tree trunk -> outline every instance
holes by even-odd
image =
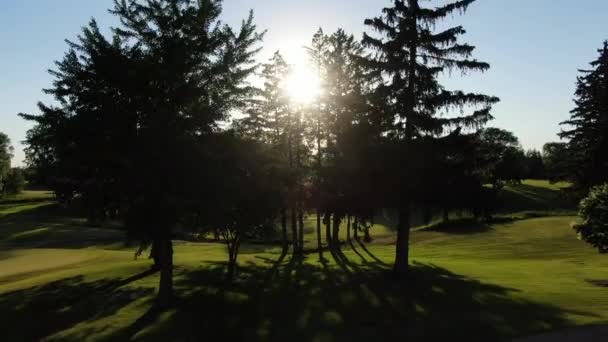
[[[339,246],[340,240],[339,242],[339,237],[340,221],[341,221],[339,216],[335,214],[334,213],[333,222],[333,240],[334,244],[336,247]]]
[[[443,221],[445,222],[449,222],[450,218],[449,220],[449,209],[445,208],[444,207],[443,214]]]
[[[171,305],[174,296],[173,287],[173,250],[171,238],[163,238],[158,240],[158,250],[157,250],[160,263],[160,274],[159,289],[157,297],[157,304],[161,307],[167,307]]]
[[[300,254],[304,254],[304,213],[302,209],[300,209],[298,215],[298,221],[299,227],[298,225],[299,231],[299,250]]]
[[[353,223],[353,231],[354,239],[358,241],[359,240],[358,233],[359,230],[358,219],[356,216]]]
[[[321,214],[319,209],[317,209],[316,214],[316,221],[317,239],[317,243],[319,256],[320,260],[323,260],[323,249],[321,237]]]
[[[287,220],[287,209],[283,208],[281,212],[281,217],[282,237],[282,241],[283,247],[282,255],[286,255],[288,250],[288,244],[289,246],[288,239],[288,230],[287,225],[288,227]]]
[[[236,237],[228,246],[229,254],[229,259],[226,277],[228,282],[232,282],[236,273],[238,253],[240,246],[240,238]]]
[[[398,219],[396,248],[395,261],[393,269],[394,274],[399,277],[403,277],[408,273],[409,263],[409,247],[410,225],[410,214],[411,209],[409,203],[403,206],[405,207],[399,209]]]
[[[347,241],[350,241],[351,239],[351,217],[349,214],[347,217]]]
[[[151,268],[154,270],[160,270],[161,268],[161,262],[160,258],[159,253],[160,244],[158,239],[153,239],[152,241],[149,258],[153,260],[153,264]]]
[[[299,242],[298,235],[297,218],[296,211],[295,209],[291,209],[291,221],[292,237],[292,241],[293,255],[297,255],[299,253],[299,249],[298,242]]]
[[[326,242],[329,248],[332,248],[333,244],[333,242],[331,234],[331,215],[330,213],[326,213],[325,215],[326,235]]]

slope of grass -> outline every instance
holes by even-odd
[[[592,280],[605,280],[608,259],[577,239],[569,224],[577,218],[570,216],[543,217],[495,224],[463,225],[455,229],[416,230],[412,232],[413,273],[409,280],[395,281],[387,273],[394,256],[392,232],[386,226],[371,245],[344,241],[342,251],[325,252],[326,263],[319,263],[317,254],[312,252],[302,261],[288,258],[277,264],[280,248],[271,246],[244,246],[240,258],[239,278],[231,285],[224,283],[225,248],[222,244],[175,242],[175,283],[178,299],[174,309],[161,313],[151,310],[159,275],[148,272],[150,263],[145,257],[134,261],[134,248],[124,246],[123,232],[89,226],[81,220],[57,215],[52,206],[30,207],[28,203],[13,203],[12,213],[0,218],[0,320],[3,324],[3,341],[117,341],[132,340],[171,341],[204,340],[340,341],[389,340],[501,340],[578,325],[608,322],[608,289],[592,284]],[[314,220],[307,221],[307,247],[316,245],[312,229]]]
[[[569,195],[562,190],[568,188],[569,184],[564,182],[556,183],[551,183],[545,180],[526,180],[519,184],[507,185],[503,190],[500,198],[502,206],[499,213],[511,213],[523,211],[531,211],[562,214],[565,213],[574,213],[576,210],[577,203],[567,196]]]

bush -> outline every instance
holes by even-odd
[[[601,254],[608,252],[608,183],[605,184],[592,188],[587,197],[582,200],[579,207],[579,214],[583,221],[582,223],[572,226],[578,233],[580,238],[597,248]]]
[[[4,180],[4,182],[2,190],[4,194],[17,194],[24,190],[23,189],[25,185],[25,179],[23,171],[21,168],[12,168],[8,173],[8,174]]]

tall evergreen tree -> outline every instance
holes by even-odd
[[[323,166],[324,152],[326,147],[325,140],[326,136],[325,131],[325,117],[324,113],[326,106],[324,102],[324,89],[326,70],[327,37],[320,27],[319,30],[314,34],[311,42],[311,46],[306,47],[310,63],[313,67],[321,84],[321,88],[317,96],[316,103],[316,108],[312,112],[311,135],[315,152],[315,160],[313,181],[314,183],[313,198],[316,209],[316,224],[317,246],[320,260],[324,260],[323,253],[321,228],[322,228],[323,203],[326,196],[324,192],[323,180],[323,174],[322,170]]]
[[[458,38],[466,32],[463,27],[459,26],[437,31],[437,24],[455,12],[464,12],[475,0],[454,1],[436,8],[421,7],[418,0],[395,0],[393,6],[384,9],[382,16],[366,20],[365,23],[382,36],[374,37],[365,33],[363,40],[363,45],[372,49],[377,53],[369,57],[367,65],[376,71],[383,81],[378,84],[375,96],[383,99],[384,105],[383,115],[389,119],[383,120],[391,124],[385,136],[400,142],[407,150],[412,142],[426,138],[438,138],[456,128],[478,128],[492,118],[490,113],[491,105],[499,99],[484,95],[447,90],[438,83],[438,75],[455,69],[465,73],[472,71],[486,71],[490,65],[471,58],[474,46],[458,43]],[[399,210],[399,219],[394,272],[399,275],[406,273],[408,268],[410,217],[411,206],[415,200],[415,189],[420,183],[400,179],[394,184],[399,191],[394,204]],[[476,109],[469,114],[455,115],[453,109],[463,109],[467,105]],[[414,165],[417,160],[408,160],[408,165]],[[397,149],[396,154],[404,154]]]
[[[608,181],[608,41],[605,41],[602,49],[598,50],[600,56],[592,62],[590,70],[580,70],[582,75],[578,77],[575,95],[575,103],[576,107],[572,110],[570,119],[562,123],[566,128],[559,134],[562,139],[568,139],[568,149],[573,160],[571,164],[573,168],[569,171],[578,188],[585,191],[591,187]]]
[[[263,38],[256,30],[251,14],[238,31],[219,23],[221,0],[191,0],[115,0],[112,12],[121,22],[110,42],[102,35],[93,21],[58,65],[58,70],[52,72],[55,82],[49,92],[57,99],[58,106],[40,105],[42,115],[22,115],[37,124],[28,134],[30,160],[51,166],[57,176],[68,175],[72,192],[89,195],[104,194],[103,198],[117,203],[131,231],[152,242],[154,253],[161,271],[158,298],[159,305],[168,305],[173,294],[173,252],[171,240],[173,229],[180,221],[198,210],[205,199],[204,190],[217,182],[222,172],[210,173],[207,166],[213,145],[209,144],[220,120],[225,120],[232,109],[243,106],[252,89],[245,82],[256,68],[254,57],[258,50],[253,46]]]

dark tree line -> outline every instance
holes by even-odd
[[[0,197],[7,195],[18,194],[23,190],[25,183],[25,177],[23,169],[16,167],[11,167],[11,160],[13,156],[13,149],[9,137],[0,131]]]
[[[439,83],[439,75],[489,70],[490,65],[472,58],[474,47],[459,41],[466,31],[460,26],[437,30],[439,23],[457,13],[464,13],[474,0],[455,1],[436,8],[424,7],[418,0],[396,1],[377,17],[364,22],[371,29],[360,42],[342,29],[328,35],[319,29],[307,50],[311,64],[320,78],[322,90],[312,104],[292,102],[281,87],[291,68],[278,51],[266,64],[258,65],[255,59],[263,37],[249,16],[238,30],[220,23],[221,0],[115,0],[112,12],[121,22],[107,38],[92,20],[51,72],[55,80],[48,92],[56,101],[54,105],[39,104],[40,114],[20,114],[35,124],[27,136],[27,159],[38,177],[53,189],[61,201],[82,201],[91,220],[123,219],[132,236],[142,241],[142,248],[150,246],[155,265],[161,271],[158,304],[168,304],[172,296],[173,249],[171,241],[178,232],[210,233],[225,240],[229,253],[228,278],[235,273],[239,248],[244,241],[277,231],[282,241],[284,257],[291,246],[295,258],[305,255],[304,218],[312,213],[316,220],[316,248],[322,261],[325,246],[332,252],[340,247],[340,227],[346,226],[348,237],[358,238],[362,232],[367,240],[377,210],[395,209],[398,219],[394,274],[406,275],[409,262],[409,232],[413,208],[434,209],[465,209],[480,217],[488,214],[488,199],[494,193],[483,184],[490,182],[499,188],[504,183],[524,177],[509,168],[527,158],[513,134],[495,129],[484,129],[498,97],[447,89]],[[235,110],[242,114],[229,125],[224,124]],[[254,76],[263,82],[257,87],[248,82]],[[538,152],[527,157],[538,162]]]

